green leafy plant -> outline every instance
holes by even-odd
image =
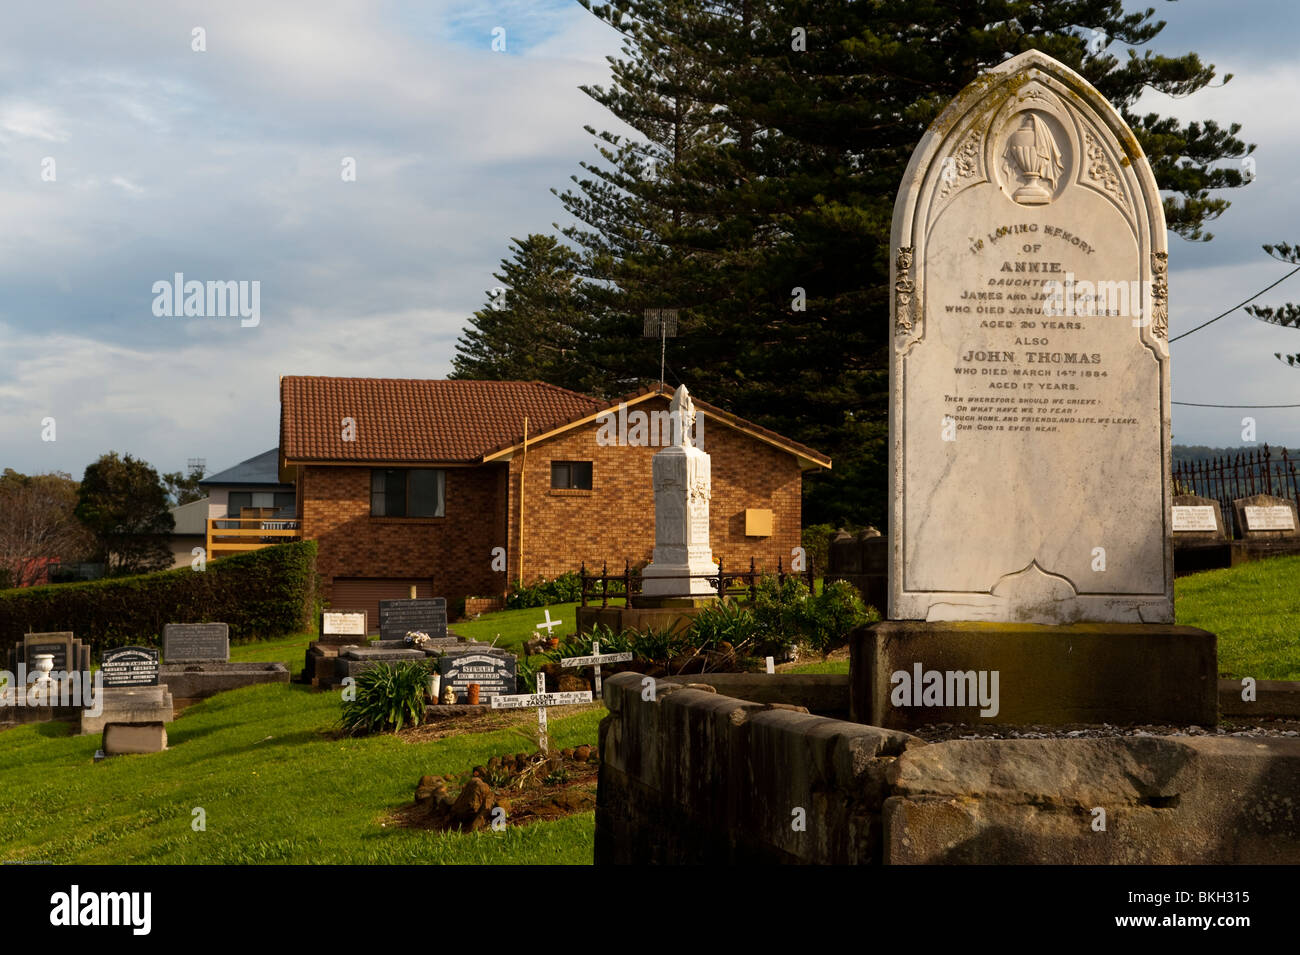
[[[390,730],[399,731],[406,725],[419,725],[423,718],[429,668],[427,663],[416,661],[394,663],[378,663],[362,672],[356,679],[354,699],[343,701],[342,728],[351,736]]]
[[[826,583],[821,594],[806,600],[799,623],[801,642],[824,657],[845,643],[853,630],[879,618],[879,614],[867,608],[855,587],[845,581],[837,580]]]
[[[760,633],[759,623],[753,611],[736,603],[720,601],[705,608],[693,618],[692,629],[696,646],[705,650],[718,650],[725,642],[736,652],[748,649]]]
[[[539,578],[532,584],[525,586],[519,581],[514,582],[511,593],[506,597],[506,609],[522,609],[578,601],[581,596],[581,581],[578,574],[570,572],[552,580]]]

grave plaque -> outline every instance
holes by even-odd
[[[222,623],[175,624],[165,624],[163,638],[163,658],[167,664],[212,662],[216,661],[229,662],[229,649],[228,624]]]
[[[1184,506],[1174,505],[1173,510],[1173,524],[1172,531],[1177,532],[1213,532],[1217,530],[1216,507],[1209,505],[1188,505]]]
[[[922,138],[899,191],[893,223],[890,486],[890,620],[1041,623],[1173,621],[1172,582],[1169,355],[1167,343],[1166,230],[1159,191],[1147,161],[1120,115],[1078,73],[1032,50],[989,70],[958,96]]]
[[[101,667],[104,687],[158,686],[159,668],[159,653],[157,649],[133,646],[112,649],[104,652]]]
[[[1233,501],[1238,535],[1247,539],[1288,539],[1296,537],[1300,525],[1296,524],[1297,507],[1294,501],[1268,494],[1258,494]]]
[[[34,671],[37,655],[50,653],[53,657],[53,673],[68,672],[76,666],[74,644],[78,644],[72,632],[46,632],[44,633],[29,633],[24,636],[24,659],[30,680]],[[73,660],[73,667],[69,665],[69,660]]]
[[[447,623],[446,600],[441,598],[381,600],[379,604],[379,624],[381,640],[404,640],[408,632],[421,631],[435,639],[447,637]]]
[[[438,661],[438,669],[442,677],[442,687],[451,686],[456,692],[458,702],[468,702],[468,685],[476,682],[480,687],[480,701],[485,703],[498,696],[515,694],[517,688],[516,675],[516,659],[514,655],[502,652],[489,653],[482,651],[459,652],[452,651],[442,655]]]
[[[1264,507],[1244,506],[1243,510],[1245,518],[1246,529],[1250,531],[1292,531],[1296,529],[1295,521],[1290,509],[1284,506],[1270,506]]]
[[[326,612],[322,614],[321,634],[326,636],[341,635],[353,635],[364,638],[367,634],[367,614],[363,611],[344,611],[342,612]]]

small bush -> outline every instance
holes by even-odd
[[[540,577],[532,584],[525,586],[515,580],[511,593],[506,598],[506,609],[523,609],[579,601],[581,596],[581,581],[578,574],[570,572],[550,581]]]
[[[343,702],[342,727],[350,735],[361,735],[389,730],[398,731],[407,725],[419,725],[423,719],[426,690],[430,672],[428,663],[416,661],[394,663],[377,663],[356,677],[355,699]]]

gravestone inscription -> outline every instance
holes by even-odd
[[[367,615],[365,611],[328,611],[323,613],[320,631],[323,636],[356,636],[363,639],[367,633]]]
[[[890,450],[890,619],[1060,624],[1076,622],[1173,622],[1172,582],[1169,353],[1167,344],[1166,231],[1159,190],[1134,137],[1113,107],[1079,75],[1033,50],[989,70],[956,99],[920,141],[900,190],[893,225]]]
[[[159,679],[159,650],[152,648],[132,646],[105,650],[101,663],[104,687],[157,686]]]
[[[447,637],[447,615],[445,598],[433,598],[390,600],[381,600],[379,604],[379,619],[381,640],[403,640],[408,632],[421,631],[434,639]]]
[[[1195,544],[1220,542],[1226,539],[1221,505],[1214,499],[1188,494],[1173,497],[1171,526],[1176,545],[1180,547],[1189,543]]]
[[[182,663],[229,662],[229,629],[226,623],[170,624],[165,624],[163,638],[163,658],[169,664]]]
[[[516,656],[502,651],[487,652],[487,647],[472,651],[448,651],[438,658],[438,670],[441,675],[442,686],[454,688],[458,702],[468,702],[468,687],[472,682],[480,686],[480,701],[487,702],[498,696],[514,694],[517,688],[516,673]]]
[[[1259,494],[1232,501],[1239,535],[1247,539],[1274,538],[1292,538],[1297,536],[1300,526],[1297,522],[1297,504],[1293,501],[1268,494]]]

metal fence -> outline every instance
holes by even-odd
[[[748,571],[724,570],[721,560],[715,573],[705,574],[656,577],[655,580],[680,580],[697,579],[706,580],[714,594],[719,597],[747,595],[751,600],[756,597],[758,584],[764,576],[773,576],[781,586],[788,577],[802,579],[811,592],[815,590],[815,576],[812,558],[808,558],[806,569],[800,572],[786,571],[780,558],[775,572],[756,567],[756,559],[751,557]],[[632,569],[626,560],[623,572],[609,573],[607,562],[603,562],[601,574],[589,573],[584,563],[580,571],[581,587],[581,606],[586,607],[591,600],[600,599],[602,607],[607,607],[610,597],[640,596],[642,586],[641,571]]]
[[[1238,537],[1232,501],[1258,494],[1267,494],[1292,500],[1300,507],[1300,483],[1294,462],[1285,447],[1276,451],[1266,445],[1234,455],[1230,454],[1191,462],[1184,461],[1176,462],[1173,467],[1174,494],[1192,494],[1213,499],[1219,503],[1229,538]]]

